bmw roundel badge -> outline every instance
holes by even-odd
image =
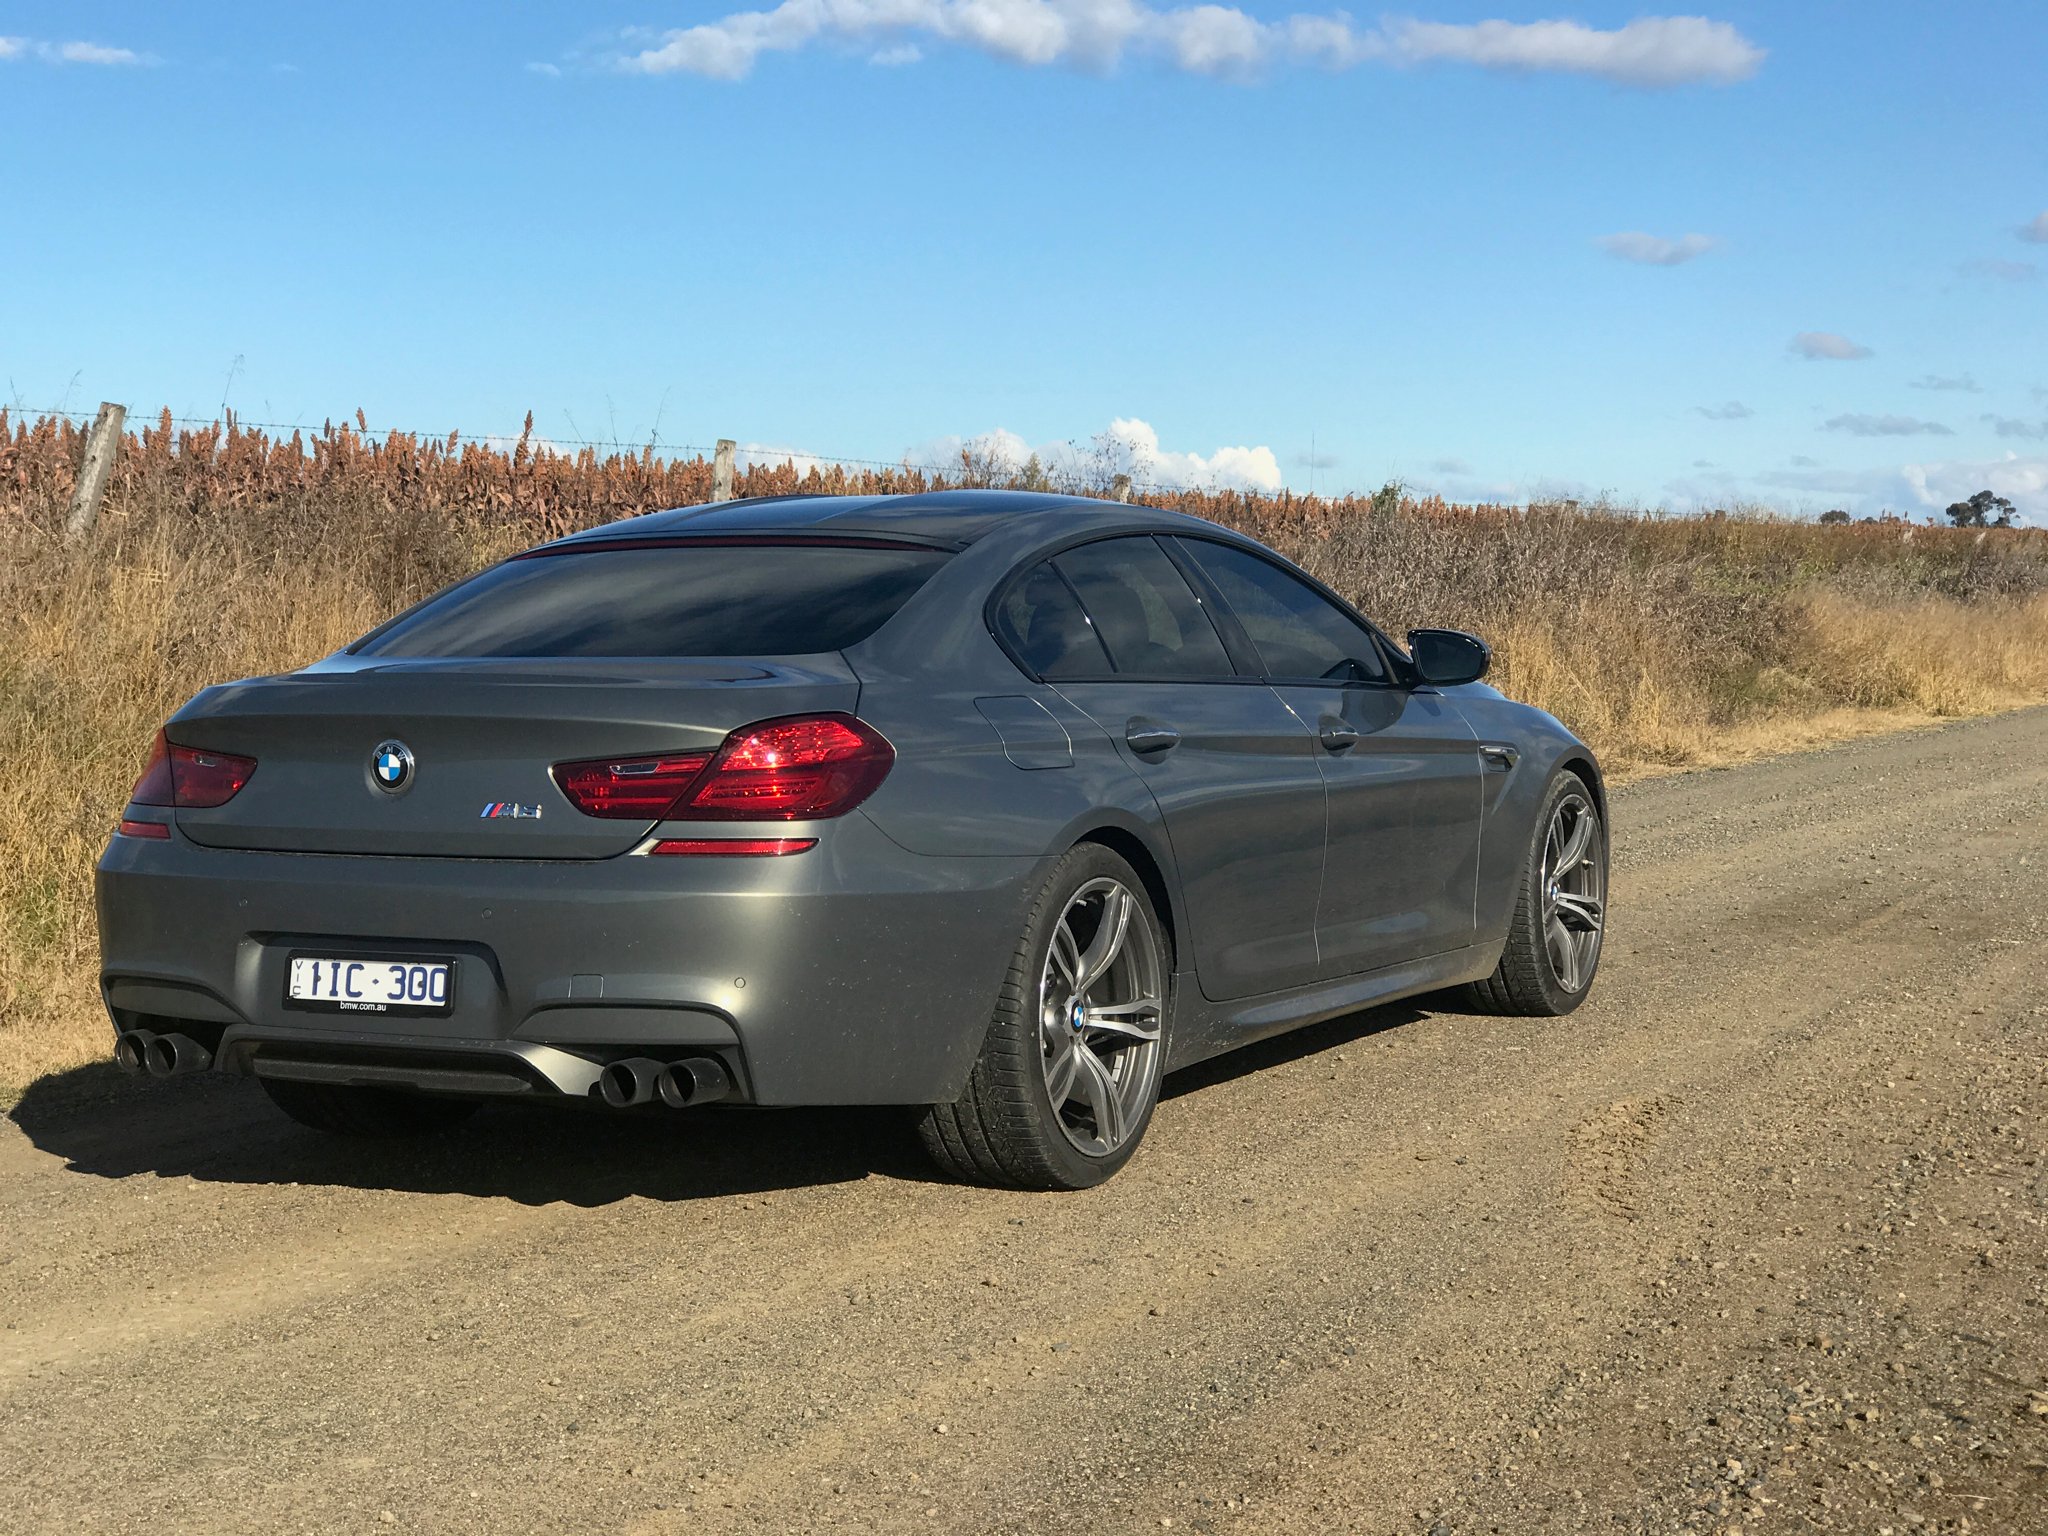
[[[409,785],[415,768],[415,761],[411,750],[401,741],[391,739],[380,743],[373,752],[370,763],[371,776],[378,787],[388,792],[398,792]]]

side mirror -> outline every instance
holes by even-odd
[[[1489,670],[1491,655],[1489,647],[1477,637],[1462,631],[1430,628],[1411,630],[1407,637],[1410,653],[1417,672],[1423,681],[1434,686],[1448,687],[1477,681]]]

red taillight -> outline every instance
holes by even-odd
[[[669,756],[584,761],[554,765],[553,774],[559,788],[575,807],[589,816],[647,821],[663,818],[700,775],[713,756],[709,751]]]
[[[657,841],[647,852],[656,855],[730,856],[781,856],[803,852],[815,846],[818,840],[814,838],[725,839],[704,838],[700,839],[665,839]]]
[[[568,800],[587,815],[645,820],[826,820],[848,813],[878,787],[893,766],[893,747],[869,726],[848,715],[818,715],[767,721],[732,732],[716,753],[575,762],[555,765],[554,778]]]
[[[703,779],[672,815],[679,819],[768,820],[827,819],[845,814],[867,798],[889,773],[895,754],[887,741],[862,722],[847,716],[814,716],[766,722],[737,731],[725,743]]]
[[[131,802],[135,804],[169,807],[175,805],[175,788],[170,767],[168,746],[163,732],[159,731],[153,740],[149,758],[131,793]]]
[[[249,780],[258,765],[253,758],[170,745],[170,757],[177,807],[182,808],[213,808],[224,804],[235,796]]]
[[[117,833],[122,836],[152,840],[170,840],[171,830],[167,824],[156,822],[124,818],[118,823]]]
[[[159,732],[146,765],[131,794],[131,803],[192,809],[215,808],[226,803],[242,789],[257,768],[254,758],[187,747],[168,742],[163,732]]]

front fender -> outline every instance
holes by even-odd
[[[1512,767],[1485,769],[1475,916],[1478,938],[1485,943],[1505,938],[1545,795],[1557,774],[1569,767],[1586,778],[1605,819],[1607,795],[1596,757],[1589,747],[1547,712],[1504,698],[1491,689],[1445,690],[1482,743],[1499,743],[1516,749]]]

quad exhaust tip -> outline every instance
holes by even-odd
[[[648,1058],[628,1058],[604,1066],[593,1091],[611,1109],[628,1109],[658,1101],[672,1108],[684,1108],[714,1102],[729,1096],[732,1081],[720,1062],[710,1058],[691,1058],[669,1064]]]
[[[138,1029],[121,1033],[117,1038],[114,1053],[117,1064],[129,1073],[140,1074],[147,1072],[146,1054],[147,1048],[156,1037],[152,1031]]]
[[[614,1109],[637,1107],[651,1102],[657,1094],[657,1081],[663,1069],[663,1063],[645,1058],[633,1058],[610,1063],[602,1070],[595,1089],[606,1105]]]
[[[160,1034],[147,1030],[132,1030],[117,1036],[115,1056],[117,1063],[130,1072],[145,1072],[154,1077],[166,1077],[207,1070],[213,1063],[212,1051],[189,1036],[174,1033]]]
[[[691,1058],[669,1065],[658,1078],[658,1092],[663,1102],[671,1108],[682,1108],[715,1102],[726,1097],[731,1089],[730,1079],[721,1063],[712,1058]]]

